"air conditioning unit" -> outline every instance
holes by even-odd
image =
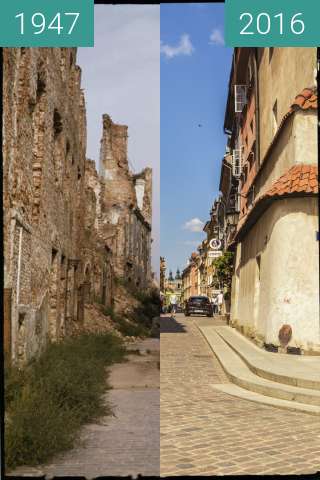
[[[232,159],[232,172],[233,176],[237,177],[241,177],[240,176],[242,172],[242,149],[240,148],[233,150]]]
[[[235,112],[237,113],[241,113],[244,107],[247,103],[247,85],[236,85],[234,86],[235,106]]]

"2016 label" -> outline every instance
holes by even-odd
[[[263,12],[257,15],[256,20],[256,32],[252,31],[248,31],[249,27],[253,24],[254,18],[252,14],[248,12],[240,14],[240,20],[244,20],[246,16],[249,20],[247,24],[243,28],[240,32],[241,35],[253,35],[256,33],[263,35],[266,35],[270,33],[272,25],[272,19],[274,18],[279,26],[279,32],[282,36],[284,33],[284,17],[282,12],[272,17],[267,13]],[[305,25],[302,19],[297,17],[301,17],[302,13],[297,13],[293,15],[290,21],[290,29],[293,34],[297,35],[301,35],[305,29]]]

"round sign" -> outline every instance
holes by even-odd
[[[217,250],[221,247],[221,241],[218,239],[214,238],[210,240],[209,244],[212,249]]]

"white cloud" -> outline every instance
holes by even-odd
[[[166,44],[162,44],[162,42],[161,41],[160,51],[169,59],[176,57],[174,56],[185,55],[191,55],[194,51],[195,50],[191,42],[190,38],[188,34],[185,34],[181,35],[179,44],[177,46],[173,46]]]
[[[197,218],[193,218],[185,223],[183,227],[185,229],[194,232],[202,232],[204,225],[204,224],[201,220]]]
[[[222,31],[217,28],[215,29],[213,29],[210,35],[209,39],[210,39],[209,43],[215,45],[225,46],[224,37]]]

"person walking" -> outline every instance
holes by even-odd
[[[215,315],[217,312],[218,307],[217,304],[217,297],[215,294],[212,298],[213,312]]]
[[[174,314],[176,313],[177,307],[177,299],[176,295],[171,295],[170,299],[171,309],[171,313]]]
[[[223,298],[223,294],[224,293],[220,292],[219,293],[217,296],[218,312],[219,315],[223,314],[222,313]]]

